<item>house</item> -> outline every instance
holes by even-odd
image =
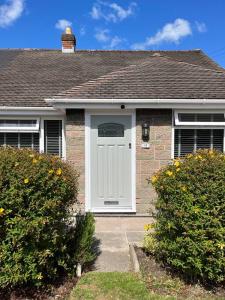
[[[224,152],[225,106],[225,70],[204,54],[201,50],[181,51],[76,51],[76,38],[68,27],[62,37],[62,50],[13,49],[0,51],[0,145],[9,145],[17,147],[30,147],[38,151],[58,155],[67,160],[80,172],[80,202],[82,207],[97,213],[131,213],[144,214],[153,208],[155,194],[147,179],[155,172],[175,157],[179,157],[201,148],[214,148]]]

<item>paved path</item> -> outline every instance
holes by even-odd
[[[97,259],[95,263],[95,267],[96,271],[101,272],[111,272],[115,271],[122,272],[126,272],[130,270],[130,262],[129,247],[129,243],[137,244],[141,244],[143,239],[144,233],[144,225],[152,221],[152,217],[96,217],[96,238],[99,242],[99,246],[100,254]]]

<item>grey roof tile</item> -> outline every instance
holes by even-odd
[[[98,93],[95,95],[103,95],[107,90],[107,95],[111,98],[120,95],[121,97],[128,97],[131,90],[135,91],[134,87],[137,89],[142,86],[143,91],[132,96],[139,97],[155,93],[159,97],[163,91],[163,95],[179,95],[176,91],[180,91],[185,79],[185,75],[183,69],[175,67],[174,62],[183,62],[208,69],[217,71],[220,75],[211,78],[216,89],[212,90],[210,81],[205,82],[205,76],[198,71],[193,76],[192,84],[186,96],[193,96],[192,86],[196,85],[195,91],[198,87],[207,94],[218,96],[217,87],[221,94],[224,83],[221,74],[224,70],[211,60],[202,52],[198,50],[192,51],[86,51],[77,51],[73,54],[64,54],[57,50],[6,50],[0,50],[0,106],[41,107],[49,106],[44,99],[49,98],[87,83],[93,80],[94,82],[108,74],[110,79],[112,73],[118,71],[122,69],[133,65],[136,66],[148,63],[144,68],[146,76],[131,74],[127,77],[123,75],[123,79],[125,84],[122,91],[121,86],[116,79],[109,80],[107,84],[98,85]],[[170,74],[174,74],[174,79],[165,77],[168,75],[168,66],[160,65],[160,69],[151,62],[158,60],[162,61],[163,57],[169,58],[173,63],[170,68]],[[151,91],[147,90],[147,86],[143,86],[143,82],[152,79]],[[93,97],[93,88],[83,97]],[[159,85],[161,76],[164,78],[164,86]],[[191,74],[189,74],[189,81],[184,85],[191,84]],[[154,57],[155,53],[160,53],[161,57]],[[148,77],[152,74],[154,70],[154,77]],[[195,72],[193,68],[189,73]],[[198,82],[195,81],[198,76]]]

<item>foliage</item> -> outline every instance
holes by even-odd
[[[70,210],[71,206],[76,200],[78,184],[78,175],[70,166],[59,158],[37,153],[26,149],[20,150],[8,147],[0,149],[0,284],[1,288],[8,288],[20,285],[28,284],[33,285],[40,285],[50,280],[55,279],[63,273],[73,273],[76,261],[74,244],[75,236],[75,231],[70,222]]]
[[[155,225],[154,226],[154,223],[150,224],[146,224],[144,227],[145,232],[143,244],[143,248],[145,252],[149,254],[154,255],[157,247],[157,241],[155,237],[155,233],[150,229],[153,229]]]
[[[77,263],[78,262],[82,265],[91,262],[95,259],[95,254],[93,250],[94,239],[93,239],[95,231],[95,221],[93,216],[91,213],[87,213],[85,217],[82,216],[77,218],[76,231],[75,241],[75,245],[77,245],[75,255]]]
[[[187,278],[194,279],[199,279],[209,282],[219,282],[224,281],[225,277],[225,156],[218,151],[200,150],[195,154],[190,154],[182,160],[178,159],[152,177],[152,182],[158,194],[156,223],[155,228],[155,236],[157,240],[157,244],[155,254],[158,259],[171,266],[175,269],[183,273]]]

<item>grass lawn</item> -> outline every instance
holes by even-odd
[[[158,296],[154,294],[150,294],[145,285],[145,284],[138,275],[131,273],[99,273],[91,272],[84,275],[80,280],[68,299],[71,300],[107,300],[109,299],[118,300],[175,300],[175,297]]]

